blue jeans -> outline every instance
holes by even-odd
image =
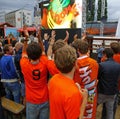
[[[26,104],[26,119],[49,119],[49,103],[47,102],[40,104],[32,104],[28,102]]]
[[[117,95],[110,95],[98,94],[98,104],[102,104],[101,103],[103,104],[104,102],[106,109],[106,119],[114,119],[114,110],[113,112],[114,108],[114,104],[116,96]]]
[[[0,117],[1,119],[5,119],[5,118],[2,105],[1,106],[1,101],[0,103]]]
[[[115,119],[115,114],[117,109],[118,103],[118,95],[116,95],[114,105],[113,111],[114,113],[114,119]],[[102,117],[101,119],[106,119],[106,106],[104,102],[103,104]]]
[[[21,96],[24,97],[25,97],[25,83],[23,81],[21,84]]]
[[[3,82],[6,94],[6,98],[13,100],[12,99],[17,103],[20,103],[20,86],[19,82],[15,82],[11,83],[4,82],[4,84]]]

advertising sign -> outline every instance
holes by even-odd
[[[17,28],[13,27],[5,27],[4,32],[6,37],[7,36],[11,34],[15,37],[19,36],[18,35],[18,33]]]

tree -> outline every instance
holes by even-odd
[[[105,0],[105,17],[107,20],[108,16],[107,5],[107,0]]]
[[[97,20],[102,20],[100,19],[104,16],[104,18],[108,19],[107,18],[107,0],[103,1],[104,0],[98,0],[98,5],[97,16]],[[102,17],[101,13],[104,8],[104,13],[102,14],[104,14]],[[103,5],[102,2],[105,2],[105,6],[101,6]]]
[[[98,5],[97,16],[97,20],[101,20],[101,11],[102,1],[100,0],[98,0]]]
[[[87,4],[86,8],[87,6],[86,10],[86,14],[87,18],[86,17],[87,21],[93,21],[94,20],[95,10],[95,0],[87,0]]]

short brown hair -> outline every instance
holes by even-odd
[[[115,54],[118,53],[119,53],[120,47],[119,49],[120,46],[118,42],[112,42],[110,45],[111,48]]]
[[[35,60],[39,59],[42,54],[42,50],[39,44],[35,42],[31,42],[33,43],[28,44],[27,50],[26,48],[27,54],[29,59]]]
[[[64,40],[60,39],[56,41],[53,45],[52,50],[54,54],[59,48],[63,47],[66,43],[65,44]]]
[[[61,48],[58,49],[55,53],[55,60],[54,58],[55,62],[55,63],[58,69],[63,73],[69,73],[73,68],[75,64],[77,57],[76,52],[74,48],[66,44],[66,45]]]
[[[103,55],[106,55],[108,59],[109,58],[112,58],[114,53],[112,49],[110,48],[105,48],[103,51]]]
[[[7,53],[9,51],[9,47],[13,46],[11,45],[13,44],[6,44],[3,49],[3,50],[6,55],[6,51]]]
[[[86,54],[87,53],[89,49],[89,45],[87,41],[79,40],[78,40],[77,44],[78,42],[78,49],[81,54]]]

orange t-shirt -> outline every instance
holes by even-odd
[[[50,110],[50,119],[77,119],[79,117],[81,104],[83,100],[82,94],[79,92],[78,88],[74,83],[74,81],[64,76],[60,73],[58,74],[57,74],[51,78],[48,84],[49,94]]]
[[[47,66],[50,74],[53,75],[58,74],[60,72],[57,68],[54,62],[54,60],[48,60],[48,62]]]
[[[96,114],[97,100],[97,82],[98,68],[98,64],[95,60],[91,58],[86,55],[87,56],[79,57],[77,61],[78,68],[75,73],[75,77],[74,78],[75,82],[78,82],[82,88],[84,88],[88,90],[88,100],[85,111],[84,115],[84,119],[94,119],[96,118]]]
[[[28,58],[24,57],[26,54],[27,53],[22,53],[23,57],[21,59],[20,63],[22,72],[24,76],[26,89],[26,101],[29,102],[33,103],[34,104],[40,104],[45,102],[48,101],[48,92],[47,77],[47,71],[48,73],[47,66],[47,62],[48,60],[46,56],[44,55],[43,54],[40,58],[40,62],[37,64],[31,64],[31,63]]]

